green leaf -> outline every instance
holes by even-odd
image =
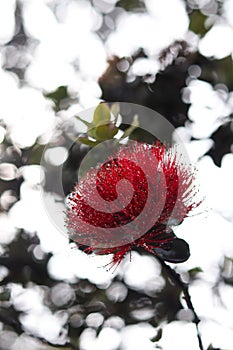
[[[92,139],[97,139],[96,134],[96,127],[91,127],[93,128],[88,129],[87,133],[89,137],[94,138]]]
[[[117,134],[118,130],[118,128],[113,123],[110,123],[106,124],[100,125],[95,128],[95,136],[96,140],[101,141],[102,141],[106,140],[111,139]]]
[[[83,137],[80,137],[76,140],[79,142],[88,146],[92,147],[96,146],[99,142],[97,141],[93,141],[87,138]]]
[[[45,97],[50,98],[55,104],[55,110],[58,111],[60,107],[61,102],[64,100],[69,98],[69,96],[68,91],[66,86],[61,86],[57,88],[57,89],[52,92],[45,94]]]
[[[150,342],[155,342],[159,341],[162,337],[162,330],[163,332],[162,328],[159,328],[157,332],[156,336],[155,336],[150,339],[152,341]]]
[[[107,104],[105,103],[100,103],[96,108],[94,112],[93,123],[93,124],[97,126],[98,125],[102,124],[106,122],[109,122],[111,118],[111,113],[109,108]]]

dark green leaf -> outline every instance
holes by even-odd
[[[190,18],[190,24],[189,29],[195,33],[200,35],[203,36],[207,31],[207,29],[205,25],[206,18],[207,17],[198,10],[195,10],[191,13]]]
[[[78,143],[79,142],[88,146],[92,147],[97,145],[98,143],[98,141],[93,141],[87,138],[83,137],[79,137],[78,139]]]
[[[201,272],[203,272],[202,268],[197,266],[198,267],[191,268],[193,269],[188,270],[188,272],[191,278],[197,277],[196,276],[197,274]]]
[[[156,336],[152,337],[150,340],[153,342],[158,342],[162,337],[162,332],[163,332],[162,328],[159,328],[157,332]]]
[[[116,4],[116,6],[121,7],[127,11],[139,10],[139,9],[143,10],[145,9],[145,5],[143,1],[139,0],[119,0]]]

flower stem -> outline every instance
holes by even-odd
[[[199,331],[199,327],[198,327],[200,320],[196,312],[192,303],[188,288],[188,284],[182,281],[181,276],[162,260],[161,258],[157,257],[163,269],[166,271],[167,275],[179,289],[183,292],[184,298],[189,309],[192,310],[194,316],[193,323],[195,324],[197,333],[197,337],[200,350],[204,350],[204,349],[201,336]]]

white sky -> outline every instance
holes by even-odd
[[[79,96],[80,102],[68,110],[64,115],[72,114],[84,108],[92,107],[98,103],[101,93],[97,80],[107,67],[107,57],[112,54],[129,55],[138,47],[143,47],[151,58],[135,63],[132,74],[155,73],[159,70],[157,54],[174,40],[187,37],[188,19],[182,0],[146,0],[147,14],[129,14],[123,11],[117,21],[117,28],[108,36],[106,44],[94,33],[102,24],[102,17],[86,3],[79,1],[70,1],[58,11],[59,22],[48,5],[54,4],[55,0],[22,0],[24,24],[28,36],[39,42],[26,73],[26,84],[21,86],[17,76],[0,68],[0,88],[1,102],[0,117],[8,126],[12,142],[17,146],[23,148],[32,146],[38,137],[50,129],[55,119],[52,103],[44,98],[42,91],[52,91],[60,85],[68,85],[71,91]],[[198,164],[200,187],[206,198],[200,215],[193,216],[176,229],[177,235],[187,240],[190,244],[191,258],[176,268],[181,271],[197,266],[203,269],[203,281],[191,288],[193,301],[201,317],[207,318],[201,325],[205,346],[212,342],[213,346],[231,350],[233,334],[231,318],[233,310],[231,288],[221,285],[221,295],[226,304],[227,308],[215,303],[211,288],[216,280],[218,264],[222,262],[223,253],[232,258],[233,254],[232,236],[233,220],[232,198],[233,154],[223,156],[221,168],[216,167],[211,159],[206,156]],[[87,278],[101,288],[107,288],[115,275],[99,268],[110,260],[103,257],[92,258],[79,251],[70,249],[67,238],[60,234],[50,221],[45,212],[41,200],[40,192],[39,167],[31,165],[17,171],[25,177],[21,189],[21,199],[11,208],[9,217],[0,214],[0,243],[8,243],[13,239],[17,228],[23,228],[29,232],[37,231],[40,239],[42,251],[54,253],[48,267],[50,274],[58,280],[74,281],[78,278]],[[191,160],[196,162],[211,146],[210,134],[222,123],[222,118],[233,111],[233,92],[227,103],[224,93],[206,82],[193,78],[188,84],[187,90],[191,105],[188,114],[193,123],[185,128],[180,128],[177,132],[184,141]],[[155,335],[155,330],[147,324],[139,322],[137,326],[127,326],[117,330],[107,326],[97,337],[94,330],[88,329],[83,332],[81,339],[81,350],[115,350],[121,341],[122,349],[129,350],[154,349],[154,345],[147,339]],[[42,290],[31,287],[26,290],[19,290],[19,286],[11,286],[14,293],[14,302],[22,309],[26,304],[31,308],[21,320],[26,328],[52,340],[57,337],[66,319],[52,314],[43,305]],[[225,16],[228,22],[219,19],[210,31],[199,41],[198,46],[201,53],[209,57],[223,58],[233,53],[233,0],[224,1]],[[152,257],[141,257],[135,253],[131,264],[126,260],[118,272],[129,286],[136,288],[140,286],[162,286],[163,281],[159,276],[159,269]],[[165,326],[161,344],[165,350],[197,349],[194,325],[177,321]],[[0,45],[6,44],[12,37],[15,26],[13,12],[15,5],[15,0],[0,0]],[[5,129],[0,127],[0,142],[4,141]],[[47,153],[47,159],[54,159],[54,149]],[[79,71],[74,70],[72,63],[78,61]],[[42,313],[45,321],[37,326]],[[192,136],[202,140],[189,142]],[[112,346],[109,346],[108,337],[112,337]],[[0,63],[4,63],[4,57],[0,55]],[[28,303],[29,297],[34,301],[33,305]],[[178,338],[182,338],[182,342],[175,343]]]

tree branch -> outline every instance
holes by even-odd
[[[192,322],[196,325],[197,335],[198,342],[200,350],[204,350],[204,349],[201,336],[199,330],[198,323],[199,325],[200,320],[196,312],[192,303],[190,293],[189,295],[188,285],[182,281],[181,276],[162,260],[161,258],[157,257],[163,269],[166,271],[167,275],[173,282],[183,293],[187,306],[193,312],[194,318]]]

